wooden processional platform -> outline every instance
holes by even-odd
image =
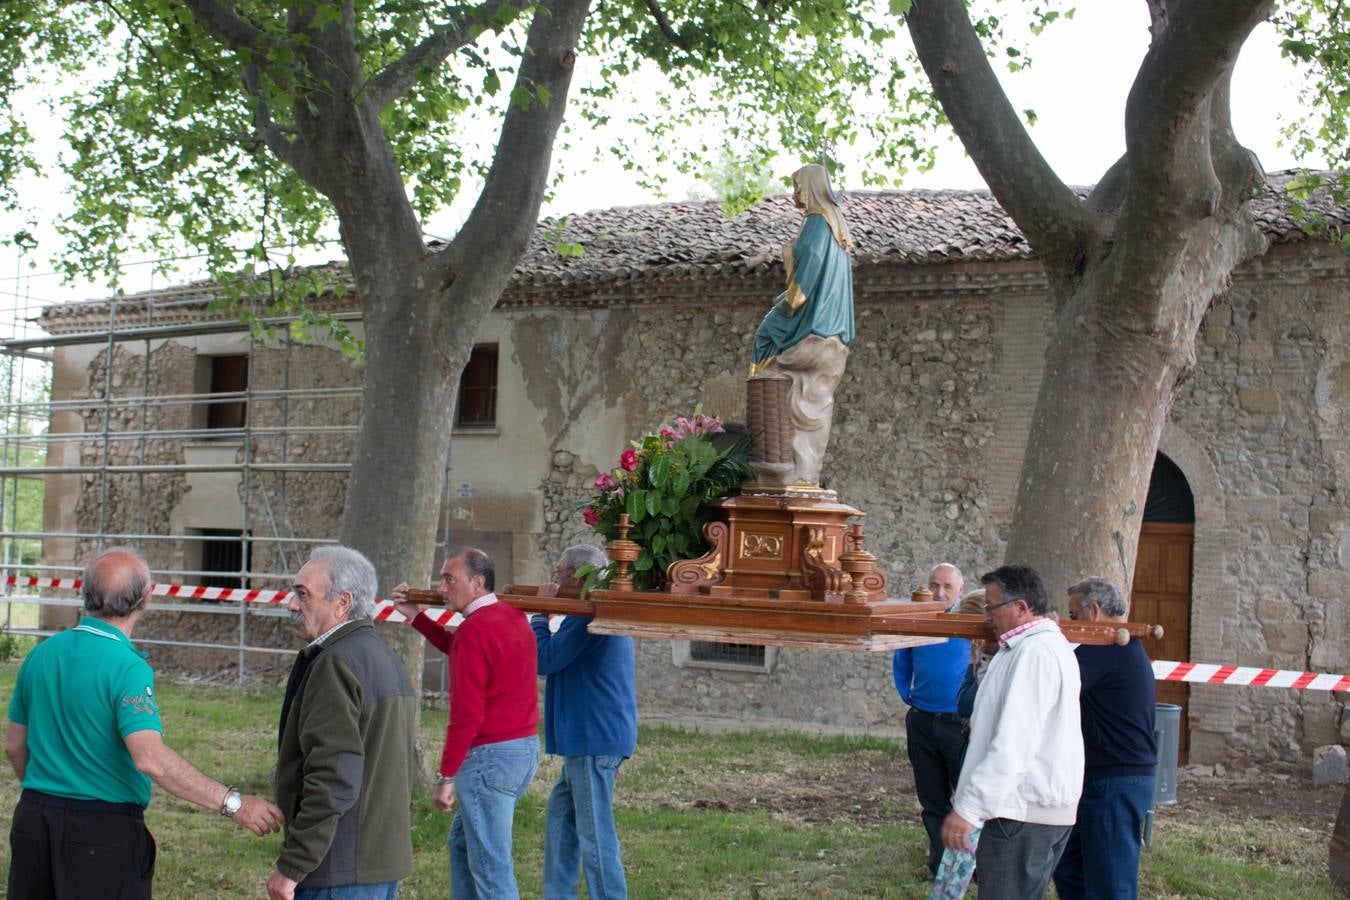
[[[721,518],[704,526],[710,549],[702,557],[673,563],[667,573],[668,588],[661,591],[634,591],[629,569],[641,549],[627,538],[630,523],[622,516],[620,538],[606,546],[617,571],[609,589],[592,589],[583,600],[575,588],[541,596],[539,586],[513,585],[496,595],[524,611],[592,616],[590,631],[603,634],[822,649],[882,651],[937,643],[949,637],[992,640],[997,637],[982,616],[950,614],[922,588],[905,600],[891,597],[875,556],[863,549],[863,525],[847,521],[865,515],[819,489],[800,493],[748,492],[712,503]],[[1161,637],[1159,626],[1061,621],[1060,628],[1071,642],[1093,644],[1126,643],[1132,638]],[[415,601],[432,602],[428,592],[410,592]]]

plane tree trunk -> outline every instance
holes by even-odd
[[[1043,574],[1055,604],[1072,581],[1095,573],[1129,589],[1148,484],[1161,433],[1181,382],[1194,363],[1194,344],[1202,318],[1239,263],[1265,248],[1249,210],[1249,200],[1263,178],[1255,158],[1236,141],[1230,126],[1228,86],[1233,64],[1250,31],[1270,12],[1269,0],[1237,0],[1208,4],[1150,1],[1154,37],[1132,87],[1126,110],[1126,153],[1085,197],[1064,185],[1036,149],[994,75],[961,0],[915,0],[906,20],[917,50],[944,111],[999,202],[1021,228],[1047,272],[1055,315],[1029,438],[1019,477],[1006,561],[1030,564]]]
[[[482,22],[528,4],[497,0],[483,19],[451,19],[444,32],[436,34],[367,81],[355,42],[354,7],[343,3],[340,20],[317,19],[318,4],[295,4],[286,23],[291,47],[299,47],[305,87],[286,83],[287,67],[265,64],[277,41],[214,0],[186,0],[201,25],[241,55],[245,85],[254,101],[254,128],[270,149],[333,203],[362,311],[366,355],[360,418],[340,535],[341,541],[364,552],[376,566],[382,591],[401,581],[424,585],[430,580],[457,386],[480,326],[501,295],[534,230],[547,182],[553,143],[566,106],[578,42],[590,0],[549,0],[536,6],[495,154],[478,202],[457,237],[441,251],[430,253],[379,115],[423,74],[482,32]],[[388,632],[420,688],[424,642],[409,628]],[[294,95],[290,127],[277,126],[268,101],[278,93]]]

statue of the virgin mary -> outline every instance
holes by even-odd
[[[834,392],[842,376],[854,333],[852,273],[849,252],[853,246],[848,228],[824,166],[806,165],[793,174],[795,204],[805,212],[798,238],[783,248],[787,285],[755,332],[749,396],[752,409],[786,390],[786,422],[771,411],[768,422],[755,422],[752,414],[752,460],[760,485],[788,488],[819,488],[822,461],[829,436]],[[754,434],[755,428],[781,431],[781,436]]]

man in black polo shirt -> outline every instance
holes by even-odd
[[[1137,898],[1139,866],[1143,821],[1153,798],[1157,757],[1154,737],[1155,681],[1149,659],[1140,642],[1132,639],[1127,645],[1077,646],[1075,653],[1079,664],[1082,684],[1080,702],[1085,751],[1085,779],[1074,828],[1053,876],[1060,900]],[[1104,578],[1091,576],[1068,589],[1070,619],[1104,622],[1126,622],[1128,605],[1118,589]]]

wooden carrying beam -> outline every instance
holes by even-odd
[[[576,589],[560,589],[556,596],[538,596],[538,586],[512,585],[496,596],[527,613],[593,616],[593,628],[604,633],[627,633],[641,637],[678,637],[684,639],[855,649],[891,649],[904,643],[920,644],[951,637],[993,641],[998,637],[982,616],[944,613],[944,604],[892,600],[864,605],[658,592],[594,590],[583,600]],[[1161,626],[1136,623],[1059,622],[1066,639],[1079,644],[1125,644],[1134,639],[1162,637]],[[408,592],[408,599],[419,604],[441,606],[441,598],[435,591],[414,589]],[[893,640],[902,637],[926,639],[907,642]]]

